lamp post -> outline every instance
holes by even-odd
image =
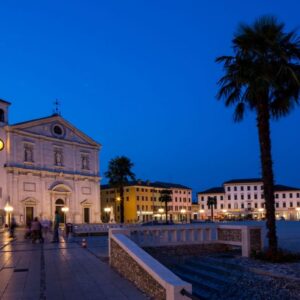
[[[204,215],[205,211],[204,209],[200,209],[199,211],[200,215],[200,219],[203,220],[204,219]]]
[[[69,208],[65,206],[64,207],[63,206],[61,210],[63,211],[64,215],[64,222],[66,225],[66,214],[69,210]]]
[[[181,215],[181,218],[182,224],[185,220],[186,209],[181,209],[180,211]]]
[[[5,213],[6,212],[8,220],[8,226],[10,229],[11,221],[11,212],[13,211],[13,207],[7,202],[4,208]]]
[[[109,207],[105,207],[104,210],[105,214],[106,212],[106,217],[107,223],[108,223],[110,219],[110,215],[108,218],[108,214],[110,214],[111,210],[111,208]]]
[[[161,217],[161,222],[162,220],[162,214],[164,213],[164,209],[163,208],[159,208],[158,210],[158,214],[159,213]]]
[[[260,213],[260,219],[264,218],[263,217],[264,208],[259,208],[258,210]]]
[[[120,205],[121,197],[119,196],[117,196],[116,199],[115,207],[116,215],[115,219],[120,223],[121,218],[120,211]]]

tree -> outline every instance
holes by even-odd
[[[159,201],[164,203],[165,205],[165,211],[166,221],[166,225],[168,222],[168,202],[171,202],[172,200],[172,190],[164,189],[160,191],[160,194]]]
[[[300,54],[300,40],[295,31],[285,32],[283,23],[279,23],[275,17],[265,16],[258,19],[251,25],[241,24],[232,41],[234,55],[217,57],[216,62],[223,64],[224,75],[218,82],[220,88],[217,95],[217,99],[224,99],[226,106],[235,106],[234,121],[242,121],[246,109],[256,112],[256,122],[258,130],[262,175],[264,190],[269,246],[269,251],[273,254],[277,254],[277,243],[274,192],[274,180],[271,151],[270,120],[279,118],[288,115],[299,101],[300,81],[300,68],[299,64]]]
[[[215,207],[216,209],[217,203],[217,198],[215,197],[211,197],[209,196],[207,200],[207,205],[209,209],[210,207],[211,211],[211,216],[213,222],[214,220],[214,215],[213,211]]]
[[[127,183],[128,185],[129,180],[135,180],[135,175],[131,170],[134,164],[130,161],[130,159],[124,156],[120,156],[110,160],[107,173],[106,171],[105,174],[105,178],[106,176],[109,180],[109,184],[113,187],[114,187],[119,191],[120,195],[120,222],[124,224],[124,185],[125,187]]]

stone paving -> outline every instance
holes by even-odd
[[[93,240],[92,238],[88,239],[91,244],[91,248],[83,249],[80,245],[79,240],[74,240],[67,242],[61,237],[60,243],[54,244],[50,243],[52,236],[45,237],[45,244],[32,244],[30,240],[24,240],[23,236],[24,231],[18,230],[16,239],[12,240],[7,237],[7,233],[0,233],[0,300],[37,299],[53,299],[57,300],[64,299],[104,299],[116,299],[120,300],[125,299],[139,300],[148,299],[145,295],[140,292],[136,287],[110,268],[107,262],[107,238]]]

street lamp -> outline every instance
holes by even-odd
[[[65,206],[63,207],[61,208],[63,209],[61,209],[64,214],[64,223],[66,223],[66,214],[69,210],[69,208]]]
[[[260,214],[260,219],[264,218],[263,217],[264,208],[259,208],[258,211]]]
[[[180,210],[181,216],[182,221],[181,219],[182,223],[185,219],[184,215],[186,214],[186,209],[182,209]]]
[[[8,225],[10,229],[11,219],[11,212],[13,211],[13,207],[7,202],[4,208],[4,210],[7,214],[8,220]]]
[[[108,214],[110,214],[111,210],[111,208],[109,207],[105,207],[104,210],[105,214],[106,212],[106,216],[107,222],[108,222],[110,218],[108,218]]]
[[[164,213],[164,209],[163,208],[159,208],[158,211],[158,212],[161,216],[161,221],[162,219],[162,214]]]

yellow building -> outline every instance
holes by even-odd
[[[175,222],[185,221],[189,221],[191,217],[192,194],[192,190],[185,186],[178,184],[144,181],[135,181],[128,183],[124,190],[124,215],[125,223],[145,222],[155,220],[165,220],[165,204],[159,201],[160,195],[160,191],[164,189],[168,189],[172,191],[172,201],[168,203],[168,220],[171,220]],[[103,222],[109,222],[111,221],[120,222],[120,196],[118,190],[108,185],[101,185],[101,197],[102,219]]]

